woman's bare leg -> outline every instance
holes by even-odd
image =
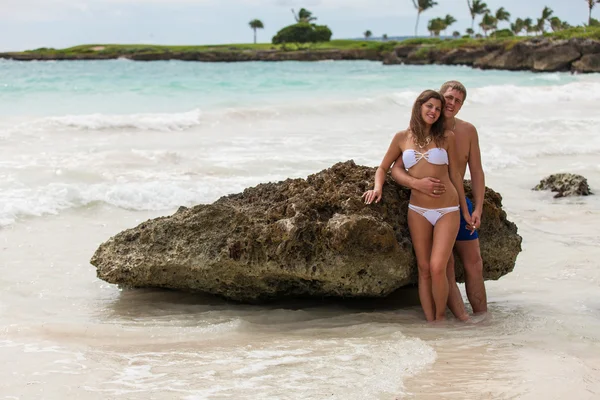
[[[452,251],[459,228],[460,218],[459,212],[449,212],[438,220],[433,230],[433,241],[431,253],[430,264],[433,296],[435,304],[435,321],[445,319],[445,312],[448,300],[449,286],[446,272],[448,261]]]
[[[420,301],[427,321],[431,322],[435,320],[435,316],[434,299],[432,295],[432,287],[430,267],[429,263],[431,254],[432,246],[433,228],[426,218],[419,214],[409,209],[408,214],[408,223],[411,235],[412,242],[417,260],[418,270],[418,289]]]

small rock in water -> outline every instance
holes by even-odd
[[[583,195],[585,196],[593,194],[590,190],[586,178],[580,175],[567,173],[560,173],[551,175],[540,181],[541,182],[532,189],[535,190],[550,190],[558,193],[553,197],[557,198],[569,196],[579,196]]]

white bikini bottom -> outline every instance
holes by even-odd
[[[408,206],[410,210],[412,210],[420,214],[425,217],[434,227],[440,218],[448,213],[452,212],[459,211],[459,206],[432,209],[420,207],[409,204]]]

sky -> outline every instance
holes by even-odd
[[[253,42],[253,33],[247,23],[256,17],[264,23],[265,29],[258,31],[258,42],[269,42],[279,29],[294,22],[291,9],[307,8],[318,18],[317,23],[328,25],[336,39],[361,37],[366,30],[371,30],[374,36],[409,36],[414,34],[416,11],[411,0],[162,0],[0,0],[0,51],[15,51],[45,47],[62,48],[83,44],[127,43],[132,44],[216,44]],[[549,6],[559,18],[575,26],[587,22],[588,12],[587,0],[484,0],[493,12],[501,6],[511,13],[511,19],[540,16],[544,6]],[[429,19],[450,14],[458,21],[449,28],[449,32],[456,30],[462,33],[472,24],[466,0],[437,0],[438,5],[422,14],[418,34],[428,36],[426,28]],[[593,17],[600,19],[600,3],[592,12]],[[509,27],[504,21],[499,27]]]

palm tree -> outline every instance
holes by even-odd
[[[369,30],[368,30],[364,32],[364,35],[366,39],[368,39],[372,36],[372,32]]]
[[[589,9],[588,26],[590,26],[592,22],[592,18],[591,16],[592,10],[596,4],[600,4],[600,0],[587,0]]]
[[[428,30],[432,36],[439,36],[439,35],[441,31],[446,29],[446,25],[444,20],[440,18],[435,18],[431,20],[430,20],[428,24]]]
[[[533,28],[532,23],[533,23],[531,18],[525,18],[527,19],[523,20],[523,26],[528,37],[529,33],[533,32]]]
[[[563,24],[559,17],[558,17],[555,16],[550,19],[550,25],[553,32],[559,31],[563,29]]]
[[[553,10],[546,6],[545,6],[542,12],[542,16],[538,20],[538,30],[541,30],[541,33],[545,33],[545,25],[548,20],[549,20],[553,13]]]
[[[382,38],[384,41],[388,40],[388,35],[387,34],[383,34],[382,37]]]
[[[510,16],[511,14],[502,7],[496,11],[495,17],[498,22],[503,21],[509,22],[510,20]]]
[[[517,36],[518,36],[521,31],[525,28],[524,22],[521,18],[517,18],[514,23],[511,23],[510,28],[513,33]]]
[[[454,39],[455,38],[459,38],[461,36],[459,31],[454,31],[452,35]]]
[[[481,0],[467,0],[467,1],[469,8],[470,13],[472,18],[472,22],[471,29],[473,29],[474,25],[474,21],[477,15],[485,15],[485,14],[490,12],[488,8],[486,3],[485,3]]]
[[[452,16],[448,14],[447,14],[443,20],[445,25],[444,31],[451,25],[455,23],[456,21],[456,19]]]
[[[467,27],[466,32],[471,38],[473,36],[475,32],[474,31],[472,28],[468,28]]]
[[[415,28],[415,37],[417,36],[419,20],[420,14],[425,11],[437,5],[438,3],[433,0],[412,0],[414,5],[417,10],[417,18]]]
[[[249,22],[249,26],[253,29],[254,33],[254,43],[255,45],[257,41],[256,39],[256,35],[257,29],[264,29],[264,25],[261,21],[257,19],[253,19],[253,20]]]
[[[486,13],[483,17],[481,23],[479,24],[481,28],[484,32],[484,34],[487,38],[487,31],[495,29],[497,25],[497,21],[496,18],[488,13]]]
[[[312,12],[304,8],[301,8],[298,13],[297,15],[294,10],[292,8],[292,12],[296,21],[296,22],[300,23],[302,22],[309,23],[316,20],[317,18],[312,16]]]
[[[545,19],[541,18],[538,18],[537,21],[536,25],[534,26],[535,32],[538,32],[542,34],[545,33]]]

